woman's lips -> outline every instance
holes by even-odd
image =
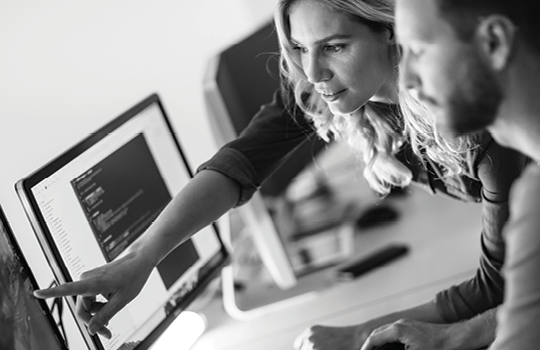
[[[345,89],[337,92],[328,92],[318,91],[318,92],[323,100],[326,102],[333,102],[340,98],[341,96],[346,90]]]

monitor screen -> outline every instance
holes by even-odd
[[[117,259],[150,225],[168,203],[189,181],[192,174],[158,97],[155,93],[59,157],[28,177],[19,181],[16,187],[29,218],[59,282],[78,280],[83,272]],[[210,225],[171,252],[156,268],[139,296],[113,318],[109,326],[114,336],[109,340],[96,336],[91,338],[92,345],[99,349],[112,350],[130,348],[144,349],[148,347],[166,327],[227,263],[228,255],[219,237],[216,226]]]
[[[0,208],[0,328],[2,332],[0,339],[0,349],[25,350],[36,350],[40,349],[57,350],[63,350],[67,349],[57,326],[46,303],[33,297],[32,292],[38,288],[36,281],[20,249],[1,207]]]

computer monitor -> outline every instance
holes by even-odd
[[[247,126],[263,104],[270,103],[274,92],[280,87],[279,56],[279,45],[273,22],[268,22],[253,33],[227,48],[211,59],[208,65],[204,82],[204,94],[211,127],[219,146],[235,139]],[[292,179],[305,169],[322,149],[329,145],[319,137],[310,137],[293,152],[289,156],[277,170],[261,186],[260,192],[266,196],[278,196],[284,194],[290,184]]]
[[[208,64],[204,80],[204,95],[209,119],[218,147],[234,140],[248,124],[263,104],[271,102],[273,94],[279,87],[279,45],[273,22],[269,22],[248,36],[214,56]],[[273,202],[275,198],[284,195],[292,180],[310,164],[318,153],[326,146],[325,142],[317,137],[312,137],[291,153],[278,170],[262,184],[259,192],[246,204],[237,210],[254,233],[252,237],[259,251],[261,258],[277,285],[285,289],[294,286],[297,281],[297,276],[291,263],[289,254],[283,242],[278,222],[282,220],[276,216],[274,210],[269,203]]]
[[[59,283],[78,280],[83,272],[117,259],[151,224],[173,197],[185,186],[192,176],[189,166],[158,96],[153,94],[37,171],[16,183],[16,189],[43,250]],[[114,336],[109,340],[96,336],[91,337],[91,348],[110,350],[134,348],[140,350],[148,348],[175,318],[208,284],[228,261],[229,256],[218,234],[217,227],[212,224],[172,251],[155,269],[139,296],[114,317],[108,325]],[[74,307],[73,298],[66,298],[70,307]]]
[[[2,332],[0,339],[0,349],[30,350],[34,349],[67,350],[67,347],[48,306],[44,301],[33,297],[32,292],[39,288],[35,279],[24,257],[7,219],[0,206],[0,328]]]

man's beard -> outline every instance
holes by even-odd
[[[485,129],[494,122],[498,112],[503,97],[503,93],[496,80],[492,72],[482,63],[478,57],[474,57],[468,63],[468,72],[467,77],[460,87],[454,90],[449,99],[446,114],[447,126],[450,132],[460,135],[480,131]]]

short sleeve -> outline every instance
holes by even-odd
[[[197,172],[207,169],[217,171],[237,181],[241,187],[240,199],[237,205],[241,205],[251,198],[254,192],[260,188],[261,184],[277,170],[294,150],[312,138],[317,137],[312,126],[298,109],[291,105],[291,99],[280,90],[276,90],[272,102],[263,106],[250,123],[241,133],[239,137],[223,146],[212,158],[198,167]]]

